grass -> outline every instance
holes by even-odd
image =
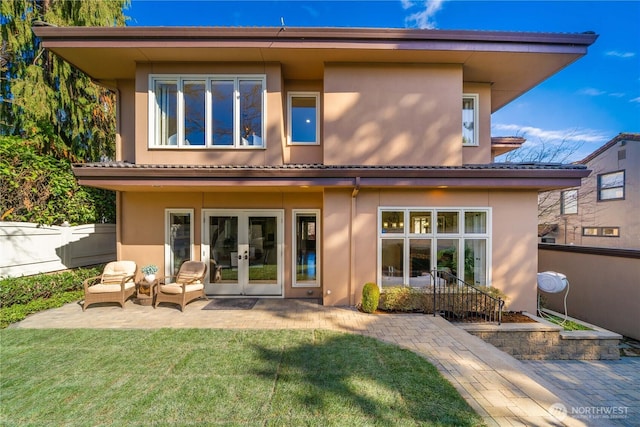
[[[481,419],[429,362],[414,353],[364,336],[317,330],[241,331],[199,329],[121,330],[26,330],[9,328],[0,331],[1,397],[0,426],[57,425],[74,426],[141,425],[264,425],[283,426],[450,425],[465,426],[481,424]]]
[[[546,320],[550,322],[563,327],[565,331],[574,331],[585,330],[587,331],[592,329],[586,326],[568,319],[565,322],[565,318],[553,315],[546,312],[542,317]]]

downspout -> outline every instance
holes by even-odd
[[[356,200],[360,190],[360,177],[356,177],[354,186],[351,197],[351,215],[349,235],[350,253],[350,261],[349,265],[350,271],[350,277],[348,290],[349,296],[349,305],[355,305],[355,296],[353,293],[353,289],[355,289],[355,264],[356,256],[355,258],[354,229],[354,223],[356,215],[357,201]]]
[[[121,191],[116,191],[116,260],[122,260],[122,240],[121,238],[122,234],[122,195]],[[121,96],[120,90],[117,86],[111,90],[114,90],[116,98],[116,117],[115,154],[115,161],[122,160],[122,146],[120,134],[121,130],[121,114],[120,110]]]

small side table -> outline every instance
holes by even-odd
[[[143,280],[137,283],[137,294],[136,296],[138,304],[145,306],[149,306],[153,305],[155,295],[156,295],[158,280],[156,279],[150,283],[143,279]]]

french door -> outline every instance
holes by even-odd
[[[284,235],[283,230],[283,210],[228,210],[203,210],[203,232],[202,259],[209,264],[209,272],[205,290],[208,295],[234,295],[283,296],[283,263],[282,248]]]

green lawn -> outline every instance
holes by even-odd
[[[0,329],[0,426],[81,425],[91,426],[192,425],[276,425],[280,426],[451,425],[464,426],[481,424],[481,420],[433,366],[416,354],[363,336],[316,330],[242,331],[194,329],[127,330],[38,330]]]

